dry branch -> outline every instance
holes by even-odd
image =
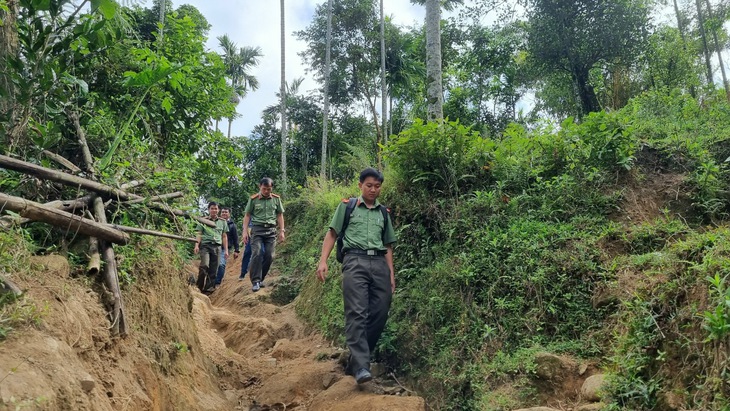
[[[118,230],[124,232],[162,237],[191,242],[195,242],[198,240],[196,238],[192,238],[180,236],[163,232],[133,227],[119,225],[113,224],[109,224],[108,226]]]
[[[74,213],[77,210],[82,210],[86,208],[90,199],[90,196],[89,196],[67,201],[62,200],[58,200],[42,204],[43,208],[53,208],[68,212]],[[21,225],[33,221],[33,220],[26,218],[11,216],[0,217],[0,227],[8,228],[15,224]]]
[[[12,158],[4,155],[0,155],[0,167],[36,176],[36,177],[62,183],[71,186],[83,188],[118,201],[124,201],[144,199],[144,197],[127,192],[123,190],[80,177],[59,171],[53,170],[30,163]],[[181,210],[174,209],[164,203],[152,202],[147,205],[152,208],[178,216],[189,218],[211,227],[216,227],[213,221],[200,217],[193,216]]]
[[[93,167],[93,160],[87,143],[84,129],[81,127],[78,113],[74,111],[68,111],[67,114],[69,118],[73,123],[81,146],[84,162],[86,166],[86,171],[92,174],[96,173]]]
[[[134,204],[148,202],[152,202],[169,199],[179,198],[184,196],[184,192],[179,191],[171,193],[165,194],[144,198],[125,201],[124,204]]]
[[[76,174],[80,173],[82,170],[70,161],[62,156],[54,153],[47,150],[43,150],[42,153],[48,157],[61,165],[65,167],[73,173]]]
[[[87,265],[87,273],[94,276],[99,273],[101,266],[101,259],[99,251],[99,240],[95,237],[89,237],[89,261]]]
[[[114,243],[123,244],[127,244],[130,239],[127,234],[104,225],[64,211],[52,208],[46,208],[41,204],[27,200],[22,198],[0,193],[0,211],[5,210],[9,210],[17,213],[26,218],[36,221],[42,221],[60,228],[76,232],[90,236],[95,236]]]
[[[101,241],[101,254],[105,262],[103,280],[112,300],[107,303],[111,306],[110,318],[112,334],[123,336],[127,334],[126,325],[126,319],[121,292],[119,285],[118,274],[114,250],[111,245]],[[93,199],[93,208],[95,217],[99,223],[106,225],[107,223],[103,200],[98,196]]]

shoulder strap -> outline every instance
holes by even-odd
[[[259,193],[256,193],[252,195],[251,194],[250,199],[255,199],[259,197]]]
[[[350,216],[354,209],[357,203],[357,198],[353,197],[348,200],[346,209],[345,210],[345,214],[343,224],[341,231],[340,236],[344,236],[344,233],[346,229],[349,224]]]
[[[271,196],[275,198],[280,198],[280,195],[273,193],[271,193]]]
[[[384,223],[383,230],[381,235],[384,246],[385,235],[388,223],[389,223],[389,217],[388,219],[389,212],[390,210],[386,207],[384,205],[380,204],[380,206],[379,206],[384,218]]]

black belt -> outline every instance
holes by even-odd
[[[346,254],[363,255],[372,256],[383,256],[387,254],[387,250],[380,250],[372,249],[368,250],[356,249],[348,249],[343,253]]]
[[[258,227],[270,228],[274,228],[278,225],[274,224],[262,223],[254,223],[253,226]]]

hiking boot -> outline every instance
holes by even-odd
[[[252,287],[252,291],[255,292],[256,292],[260,290],[260,283],[258,282],[254,282]]]
[[[364,383],[372,380],[372,376],[369,370],[365,368],[360,368],[355,374],[355,379],[358,384],[362,384]]]

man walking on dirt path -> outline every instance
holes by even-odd
[[[284,209],[280,196],[272,193],[273,181],[270,177],[263,177],[259,185],[259,192],[250,197],[245,209],[242,240],[244,244],[251,241],[251,256],[250,274],[253,292],[259,291],[264,285],[263,281],[268,273],[272,263],[277,239],[277,225],[278,227],[278,238],[282,243],[285,239]],[[250,235],[247,229],[250,222],[252,226]]]
[[[392,244],[397,240],[388,211],[378,201],[384,177],[377,169],[367,168],[361,172],[358,186],[362,192],[358,199],[344,199],[336,210],[324,239],[317,272],[318,280],[325,281],[328,271],[327,260],[338,239],[341,235],[344,255],[342,262],[346,341],[350,350],[350,356],[346,373],[354,376],[358,384],[371,381],[370,359],[387,321],[388,313],[395,287]]]
[[[221,250],[222,244],[224,257],[228,258],[228,247],[227,236],[223,234],[228,232],[228,225],[225,220],[218,218],[219,207],[215,201],[208,204],[209,217],[208,218],[216,224],[215,228],[209,227],[200,223],[197,228],[197,232],[196,243],[194,249],[195,254],[200,253],[200,262],[197,283],[199,290],[204,293],[209,293],[215,290],[215,283]]]
[[[231,243],[234,246],[235,250],[233,254],[234,259],[238,258],[240,252],[237,231],[234,220],[231,217],[230,208],[224,206],[221,210],[221,219],[227,223],[228,231],[225,235],[227,238],[227,243],[230,247]],[[227,263],[227,257],[225,254],[221,253],[215,281],[215,285],[216,287],[220,285],[224,277]]]

